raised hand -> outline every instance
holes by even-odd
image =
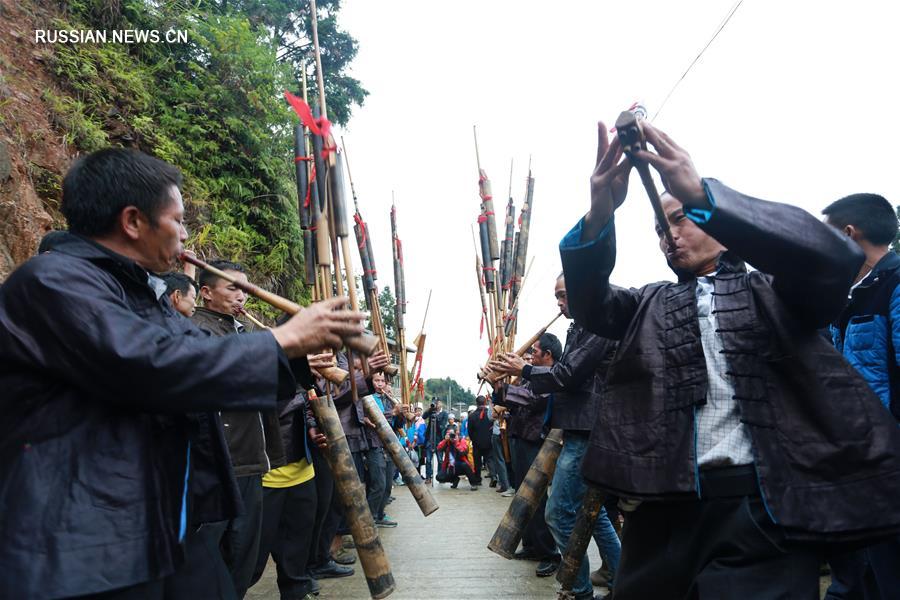
[[[371,372],[376,372],[383,371],[386,366],[390,364],[390,360],[382,350],[380,350],[368,357],[368,365]]]
[[[591,192],[591,211],[585,216],[583,239],[594,239],[610,220],[615,209],[623,203],[626,196],[631,165],[627,158],[622,158],[623,152],[617,137],[610,143],[605,124],[598,121],[598,148],[595,168],[590,178]]]
[[[642,150],[635,152],[635,157],[652,165],[659,173],[666,189],[687,207],[700,208],[709,208],[709,203],[700,178],[687,151],[676,144],[667,134],[653,126],[644,120],[641,124],[646,139],[656,151]]]

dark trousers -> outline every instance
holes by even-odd
[[[547,499],[546,491],[542,497],[541,502],[532,518],[523,531],[522,546],[540,557],[547,558],[558,556],[556,544],[545,519]],[[532,464],[540,449],[542,442],[533,442],[516,437],[514,448],[512,452],[513,469],[517,476],[523,478]]]
[[[492,452],[490,447],[486,449],[479,449],[477,446],[473,445],[473,458],[475,478],[477,482],[476,485],[480,485],[482,481],[481,473],[483,465],[485,465],[492,460]]]
[[[385,492],[385,471],[386,467],[384,454],[382,448],[372,448],[367,451],[353,453],[354,460],[360,480],[365,485],[367,502],[371,513],[376,520],[382,516],[380,513]]]
[[[456,460],[453,466],[448,465],[446,469],[443,468],[443,461],[439,464],[439,468],[436,480],[442,483],[449,483],[457,485],[461,477],[465,476],[471,485],[476,485],[475,473],[467,463],[461,460]]]
[[[205,524],[198,529],[189,531],[184,540],[185,561],[173,574],[165,578],[97,594],[78,597],[78,600],[177,600],[190,599],[237,600],[231,576],[223,560],[219,546],[219,541],[226,522],[222,522],[222,526]]]
[[[615,600],[643,600],[647,598],[742,600],[753,598],[804,600],[818,600],[820,553],[814,546],[790,546],[779,527],[772,523],[759,496],[740,496],[678,502],[644,502],[626,517],[623,532],[622,554],[616,577]]]
[[[222,600],[236,600],[237,597],[231,575],[224,561],[220,547],[221,537],[228,521],[201,525],[199,529],[189,532],[185,538],[184,544],[185,562],[169,579],[166,586],[167,597],[176,598],[206,598]]]
[[[310,541],[310,557],[309,562],[310,566],[320,566],[329,561],[330,547],[335,534],[337,525],[330,532],[326,530],[331,509],[332,499],[335,494],[333,476],[325,457],[316,449],[311,449],[312,457],[316,475],[313,480],[316,486],[317,501],[316,516],[312,539]]]
[[[900,598],[900,539],[896,537],[881,543],[848,553],[835,554],[829,557],[832,581],[825,596],[825,600],[893,600]]]
[[[377,517],[379,520],[385,516],[385,510],[391,493],[396,472],[396,467],[389,455],[385,452],[383,454],[385,462],[385,473],[384,480],[385,484],[382,499]]]
[[[225,523],[221,539],[222,555],[231,575],[238,598],[243,598],[252,580],[258,557],[263,515],[263,500],[262,475],[253,475],[236,478],[237,484],[241,494],[245,510],[244,514]]]
[[[262,531],[258,556],[252,583],[256,583],[263,576],[270,553],[275,561],[278,587],[282,600],[299,600],[312,591],[312,583],[308,570],[311,542],[313,538],[317,508],[317,498],[315,480],[285,488],[263,488],[264,501]]]

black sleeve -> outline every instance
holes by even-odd
[[[713,179],[703,179],[704,185],[713,206],[713,211],[689,211],[685,213],[705,231],[754,267],[771,276],[774,290],[799,321],[812,328],[819,329],[835,319],[846,304],[848,291],[865,260],[864,254],[855,243],[801,208],[749,197],[733,190]]]
[[[560,242],[560,251],[565,279],[569,311],[575,321],[592,333],[605,338],[616,340],[622,339],[637,310],[642,293],[638,290],[621,288],[611,284],[609,278],[616,261],[616,235],[614,222],[613,217],[595,240],[584,242],[580,241],[583,221],[579,222]]]
[[[573,345],[561,360],[556,363],[551,367],[532,367],[528,380],[532,391],[537,395],[550,393],[565,390],[574,390],[580,388],[583,383],[596,374],[610,353],[614,345],[611,341],[583,331],[577,344]]]
[[[135,313],[112,277],[95,269],[69,269],[67,264],[34,272],[28,270],[41,269],[39,257],[29,262],[17,277],[17,293],[6,293],[1,309],[16,326],[7,330],[16,344],[41,350],[33,356],[34,367],[91,394],[100,401],[149,411],[182,413],[212,410],[275,410],[277,396],[292,396],[295,385],[286,357],[270,331],[212,338],[187,322],[180,334]]]

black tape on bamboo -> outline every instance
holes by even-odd
[[[437,510],[439,506],[424,482],[418,470],[400,444],[396,435],[388,423],[384,415],[372,397],[368,396],[363,399],[364,407],[367,417],[375,424],[377,433],[388,453],[401,474],[402,480],[413,496],[424,516],[428,516]]]
[[[395,590],[395,583],[389,562],[377,533],[372,515],[367,504],[364,487],[359,479],[352,456],[337,413],[331,398],[316,398],[314,393],[310,391],[310,403],[323,433],[327,440],[326,459],[332,471],[336,489],[345,518],[349,525],[370,592],[371,597],[377,599],[385,598]]]
[[[488,545],[488,549],[505,558],[512,559],[522,537],[524,530],[536,511],[555,471],[556,464],[563,445],[562,430],[553,428],[547,436],[539,452],[520,485],[515,496]]]
[[[605,500],[606,494],[594,485],[588,485],[580,508],[577,514],[575,524],[560,563],[556,578],[561,585],[561,592],[570,592],[590,542],[598,516]]]

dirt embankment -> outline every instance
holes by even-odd
[[[66,146],[63,134],[51,124],[51,113],[42,98],[47,89],[62,94],[48,68],[52,47],[34,44],[34,30],[50,28],[53,4],[43,5],[23,0],[0,0],[0,117],[0,282],[17,266],[35,253],[41,237],[50,229],[60,224],[59,204],[61,193],[61,177],[76,154],[75,149]]]

